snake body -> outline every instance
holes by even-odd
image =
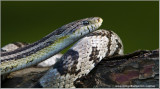
[[[123,55],[123,46],[122,42],[120,38],[117,34],[112,31],[105,30],[101,29],[93,32],[92,31],[97,29],[101,24],[102,23],[102,19],[97,17],[95,17],[90,19],[92,22],[94,18],[94,24],[93,26],[93,23],[91,27],[90,28],[88,24],[86,27],[84,25],[80,28],[83,28],[80,30],[78,30],[76,36],[75,36],[71,39],[65,38],[66,41],[62,42],[62,39],[61,42],[59,44],[54,42],[51,43],[55,45],[54,46],[50,47],[46,46],[47,50],[51,50],[49,52],[45,52],[45,54],[48,54],[52,50],[58,49],[54,52],[47,57],[42,58],[40,57],[41,61],[53,55],[58,52],[57,50],[60,50],[64,48],[64,46],[61,49],[56,47],[60,47],[62,47],[58,45],[68,45],[76,40],[74,39],[79,40],[77,39],[82,37],[82,36],[77,38],[76,37],[81,35],[81,34],[83,31],[87,31],[87,33],[92,32],[81,39],[68,50],[59,60],[54,66],[49,69],[45,75],[41,78],[40,79],[37,85],[42,87],[55,88],[71,88],[75,87],[74,85],[74,81],[79,78],[86,75],[106,56],[121,55]],[[12,72],[11,65],[10,67],[11,62],[10,60],[3,58],[1,67],[0,67],[3,74],[7,73]],[[21,69],[24,64],[26,66],[30,65],[25,62],[20,63],[19,61],[15,60],[13,62],[15,61],[18,62],[17,65],[21,64]],[[88,18],[86,19],[80,20],[75,23],[81,22],[80,23],[84,22],[86,26],[86,24],[88,20]],[[38,61],[36,56],[36,59],[32,59],[31,64],[34,64],[39,62],[39,58]],[[26,57],[23,59],[17,59],[20,60],[30,60],[30,57]],[[80,31],[83,29],[85,28],[91,29],[90,31],[86,30]],[[41,56],[44,53],[37,53],[38,56],[38,54]],[[10,61],[10,64],[4,63]],[[6,52],[3,52],[5,53],[1,56],[3,57]],[[27,47],[29,46],[27,46],[22,48],[23,49]],[[72,42],[67,42],[71,40],[72,40]],[[45,43],[49,41],[43,41]],[[16,69],[14,71],[19,69],[16,67]],[[17,49],[18,51],[22,49],[20,48],[21,49]],[[71,33],[70,35],[73,34],[75,33]],[[74,23],[76,22],[72,22],[72,24]],[[42,50],[46,48],[44,46],[44,48]],[[78,34],[79,31],[81,32]],[[35,53],[31,54],[34,55]],[[96,18],[97,21],[95,21]],[[95,24],[99,24],[97,25],[95,25]],[[52,44],[48,45],[50,46]],[[56,30],[59,31],[61,30]],[[35,60],[36,62],[33,61]],[[7,64],[8,66],[5,65]],[[5,69],[8,68],[7,70]],[[16,50],[15,51],[12,52],[15,52]]]
[[[15,51],[13,50],[19,49],[28,45],[29,45],[29,43],[21,42],[12,42],[14,43],[10,43],[6,45],[1,48],[1,52],[4,52],[2,53],[6,52]],[[63,54],[59,53],[58,53],[53,56],[37,64],[37,67],[49,67],[55,64]],[[5,77],[4,76],[4,78],[5,78]]]
[[[31,44],[16,50],[8,52],[2,52],[1,55],[1,66],[0,64],[1,74],[3,75],[20,69],[25,68],[40,62],[50,57],[59,52],[63,49],[79,39],[90,32],[91,32],[97,29],[101,26],[103,20],[99,17],[90,17],[92,18],[88,18],[75,21],[65,25],[59,28],[48,35],[44,37],[40,40]]]
[[[40,80],[39,83],[40,86],[44,87],[65,88],[74,88],[74,81],[79,78],[88,74],[105,56],[119,55],[123,55],[123,47],[122,42],[117,34],[112,31],[102,30],[98,30],[94,32],[93,32],[81,39],[73,46],[61,57],[60,61],[55,64]]]

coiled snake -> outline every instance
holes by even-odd
[[[44,37],[40,40],[38,41],[21,48],[12,51],[6,52],[1,51],[1,63],[0,67],[2,76],[4,74],[5,74],[21,69],[25,68],[38,63],[52,56],[79,39],[81,39],[71,47],[59,60],[54,66],[50,68],[47,72],[39,81],[39,86],[45,87],[64,88],[70,88],[75,87],[73,83],[77,79],[88,74],[105,56],[119,55],[123,55],[123,46],[121,41],[117,34],[112,31],[102,30],[104,29],[97,30],[101,25],[103,21],[100,17],[90,17],[92,18],[88,18],[75,21],[65,25],[59,28],[48,35]]]

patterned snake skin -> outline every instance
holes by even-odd
[[[95,31],[87,35],[81,39],[64,54],[55,65],[50,68],[45,75],[41,78],[37,84],[39,87],[54,88],[74,88],[74,81],[79,78],[88,74],[105,56],[119,55],[123,55],[123,46],[122,42],[120,38],[117,34],[112,31],[104,30],[105,29],[101,29],[96,31]],[[18,48],[19,47],[23,47],[29,44],[22,44],[17,42],[18,46],[11,44],[2,48],[1,51],[5,53],[5,52],[14,50]]]
[[[52,31],[52,32],[40,39],[26,46],[16,50],[8,52],[1,52],[1,58],[0,56],[1,64],[0,66],[1,74],[2,75],[16,71],[24,68],[29,67],[47,59],[48,58],[56,54],[71,44],[75,42],[83,37],[89,33],[94,31],[98,29],[101,25],[103,21],[103,19],[99,17],[89,17],[91,18],[86,18],[74,21],[64,25],[57,29]]]
[[[96,31],[91,33],[85,37],[80,40],[63,55],[58,63],[57,63],[40,79],[39,84],[40,85],[43,87],[47,87],[61,88],[74,88],[74,81],[79,78],[88,74],[105,56],[119,55],[123,55],[123,47],[122,42],[118,36],[117,34],[112,31],[102,30],[98,30]]]

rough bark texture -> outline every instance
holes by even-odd
[[[116,56],[108,58],[107,57],[102,60],[88,75],[80,79],[76,79],[78,80],[74,82],[76,87],[89,88],[110,88],[129,87],[152,88],[159,87],[159,49],[151,51],[144,50],[146,51],[137,51],[133,53],[121,56]],[[42,68],[30,67],[32,68],[27,68],[22,70],[11,73],[8,77],[8,78],[3,81],[2,80],[1,87],[6,88],[14,88],[18,87],[24,88],[33,87],[37,82],[40,77],[44,75],[44,73],[50,68]]]
[[[101,88],[107,87],[111,88],[116,87],[116,88],[121,87],[144,87],[159,87],[159,50],[155,50],[151,51],[137,51],[133,53],[121,56],[117,56],[109,58],[104,58],[90,73],[90,74],[85,77],[81,79],[80,80],[79,78],[80,82],[76,82],[77,87],[87,87],[91,88],[94,87]]]

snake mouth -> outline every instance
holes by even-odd
[[[99,24],[101,25],[103,21],[103,19],[101,18],[99,18],[97,19]]]
[[[102,25],[103,19],[99,17],[95,17],[95,19],[94,20],[96,29],[97,29]]]
[[[93,19],[93,24],[91,25],[93,29],[94,28],[96,30],[102,25],[103,19],[99,17],[95,17],[94,21]],[[91,23],[92,23],[92,22],[91,21]]]
[[[97,18],[98,23],[102,23],[103,21],[103,19],[99,17],[98,20]]]
[[[91,24],[102,24],[103,20],[102,18],[98,17],[94,17],[93,20],[90,21]]]

